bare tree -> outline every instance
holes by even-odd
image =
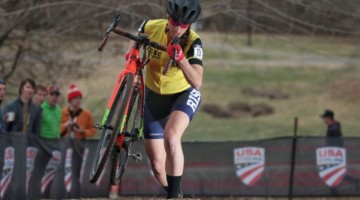
[[[83,60],[74,56],[77,52],[72,52],[74,42],[78,42],[78,38],[95,37],[100,38],[103,31],[116,11],[121,13],[121,23],[124,27],[133,28],[138,26],[142,20],[153,18],[166,18],[166,0],[148,1],[142,0],[122,1],[107,0],[101,1],[91,0],[87,1],[73,0],[56,1],[34,0],[2,0],[0,4],[0,76],[12,84],[17,83],[19,79],[28,76],[39,79],[43,82],[55,81],[74,74],[86,75],[86,70],[79,70],[78,66],[82,65]],[[203,29],[230,32],[241,32],[274,33],[292,33],[308,35],[321,34],[353,36],[357,37],[360,33],[359,27],[360,7],[357,0],[319,0],[315,1],[307,0],[286,0],[282,1],[274,0],[202,0],[202,14],[199,23]],[[91,63],[87,63],[89,69],[91,69]]]

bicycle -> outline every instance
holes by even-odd
[[[111,154],[113,161],[111,169],[111,184],[114,185],[119,182],[124,172],[129,156],[136,161],[140,161],[143,156],[139,153],[132,154],[131,150],[134,143],[142,138],[143,109],[144,103],[144,84],[142,70],[146,64],[151,60],[150,51],[147,60],[145,50],[148,46],[153,47],[155,51],[161,50],[165,52],[167,48],[153,41],[150,41],[145,34],[140,33],[134,35],[116,27],[120,19],[120,15],[117,14],[104,35],[103,40],[98,50],[102,51],[106,45],[112,32],[123,36],[135,41],[135,46],[129,52],[129,57],[124,68],[120,73],[112,93],[102,120],[101,124],[96,124],[95,128],[102,131],[100,139],[98,143],[90,174],[90,182],[95,183],[100,176]],[[142,58],[139,58],[140,50],[141,45],[143,48],[143,53]],[[169,60],[168,67],[173,63],[173,60]]]

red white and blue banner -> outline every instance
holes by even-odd
[[[323,148],[318,148],[316,151],[317,164],[319,171],[319,175],[326,185],[330,187],[335,187],[339,185],[342,181],[346,173],[346,150],[345,148],[335,147],[321,147]]]
[[[15,161],[15,151],[13,147],[6,147],[5,149],[4,160],[4,164],[3,166],[1,179],[0,186],[0,196],[2,200],[7,192],[13,176]]]
[[[234,164],[236,165],[237,171],[236,169],[236,174],[245,185],[250,186],[254,185],[262,176],[264,172],[265,166],[265,150],[264,148],[254,147],[242,147],[240,148],[236,148],[234,151]]]
[[[60,166],[61,158],[61,153],[59,150],[55,150],[52,152],[52,156],[49,161],[46,167],[43,175],[41,179],[41,194],[44,194],[46,190],[50,184],[53,180],[57,172],[58,167]]]
[[[89,183],[90,166],[95,153],[97,140],[74,140],[67,138],[56,140],[43,139],[20,133],[8,133],[0,136],[0,200],[11,199],[68,199],[108,197],[110,189],[110,162],[96,184]],[[293,138],[288,137],[254,141],[214,142],[184,142],[183,147],[185,158],[185,170],[183,175],[181,187],[186,195],[204,196],[208,195],[253,196],[279,196],[286,197],[289,193]],[[360,138],[346,138],[341,140],[311,137],[297,139],[295,158],[293,192],[294,196],[360,196]],[[140,152],[143,156],[143,160],[138,163],[129,159],[120,187],[120,195],[165,195],[164,190],[157,182],[152,174],[142,141],[134,144],[133,153]]]

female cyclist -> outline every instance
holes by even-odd
[[[168,47],[166,52],[159,51],[150,47],[147,48],[147,56],[150,52],[151,60],[147,65],[146,69],[144,119],[144,129],[145,147],[151,163],[152,169],[157,179],[167,192],[167,198],[176,198],[182,195],[180,189],[180,184],[184,166],[184,157],[182,149],[181,140],[183,134],[198,109],[200,102],[200,89],[202,82],[203,71],[202,64],[203,53],[201,40],[198,34],[190,29],[190,25],[198,20],[201,10],[200,4],[198,0],[168,0],[167,7],[168,19],[149,20],[143,22],[139,29],[139,31],[148,35],[150,39]],[[169,57],[173,59],[176,65],[170,67],[166,74],[163,73],[164,68],[167,64]],[[179,44],[173,44],[173,38],[179,37]],[[135,44],[131,41],[130,45]]]

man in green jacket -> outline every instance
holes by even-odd
[[[41,137],[49,139],[56,139],[60,138],[60,124],[62,112],[60,107],[57,103],[60,95],[60,90],[58,89],[60,88],[55,85],[49,85],[48,88],[48,92],[49,94],[46,100],[41,104],[42,112],[41,130],[40,132]]]

